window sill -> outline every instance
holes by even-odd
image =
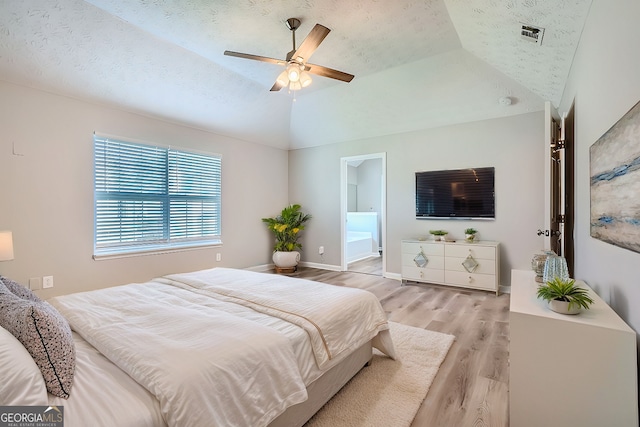
[[[144,256],[189,251],[223,246],[221,240],[216,240],[199,243],[191,243],[178,246],[150,247],[149,246],[115,251],[101,251],[93,254],[93,259],[97,261]]]

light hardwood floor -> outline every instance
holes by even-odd
[[[457,336],[412,424],[412,427],[455,427],[477,426],[509,427],[508,404],[509,294],[497,296],[488,292],[459,289],[434,285],[403,285],[398,281],[368,274],[349,272],[337,272],[301,267],[293,276],[315,280],[336,285],[365,289],[376,294],[391,321]]]
[[[382,256],[375,257],[375,256],[358,261],[348,264],[348,271],[375,275],[382,276]]]

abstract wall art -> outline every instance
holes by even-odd
[[[640,253],[640,101],[616,123],[597,141],[590,148],[590,195],[591,199],[590,218],[590,233],[592,237],[614,245]]]

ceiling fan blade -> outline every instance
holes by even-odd
[[[232,56],[247,59],[254,60],[282,65],[286,65],[286,61],[281,60],[272,58],[255,55],[237,52],[225,50],[224,55],[228,56]]]
[[[276,81],[270,90],[271,91],[278,91],[282,89],[285,85],[283,85],[277,81]]]
[[[292,58],[295,59],[300,57],[305,64],[331,30],[317,23],[295,52]]]
[[[307,63],[305,67],[306,67],[307,71],[313,74],[338,80],[346,82],[350,82],[354,77],[354,75],[343,72],[337,70],[322,66]]]

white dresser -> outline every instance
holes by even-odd
[[[569,426],[592,427],[615,426],[638,427],[638,407],[636,333],[594,292],[585,284],[581,282],[595,302],[589,310],[583,310],[579,315],[565,315],[556,313],[547,308],[546,302],[536,297],[537,284],[532,271],[512,270],[511,282],[510,323],[510,424],[515,427],[564,427]]]
[[[403,240],[401,244],[402,258],[402,282],[411,281],[439,284],[492,291],[498,294],[499,290],[499,242],[481,241],[470,243],[465,241],[455,242],[424,241],[416,240]]]

